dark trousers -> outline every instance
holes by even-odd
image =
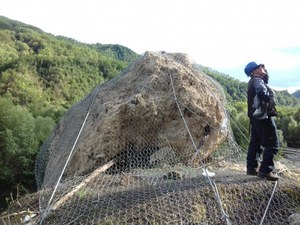
[[[276,155],[278,151],[279,147],[276,124],[273,117],[263,120],[259,120],[252,118],[251,121],[251,136],[249,145],[248,149],[247,162],[247,170],[250,171],[256,170],[258,166],[257,156],[263,153],[262,161],[260,166],[259,171],[263,173],[269,173],[273,170],[274,166],[274,155]]]

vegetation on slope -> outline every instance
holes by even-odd
[[[297,98],[300,98],[300,90],[296,90],[298,91],[295,91],[292,95]]]
[[[84,97],[97,85],[109,80],[121,71],[133,60],[139,56],[126,47],[118,45],[89,45],[80,43],[72,39],[63,37],[56,37],[32,26],[8,19],[0,16],[0,135],[0,188],[2,193],[21,183],[27,187],[34,187],[34,166],[36,155],[40,146],[48,136],[56,123],[69,107]]]

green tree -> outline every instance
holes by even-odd
[[[300,142],[299,138],[300,134],[300,127],[296,120],[295,121],[292,117],[288,125],[288,129],[286,137],[287,142],[290,147],[300,148]]]
[[[287,146],[287,144],[284,138],[283,133],[281,130],[277,130],[277,133],[279,145],[280,149],[279,147],[279,151],[276,156],[276,160],[279,160],[282,156],[283,152],[283,148],[284,150]]]
[[[35,121],[31,113],[21,106],[15,106],[11,100],[6,98],[0,98],[0,146],[1,150],[0,165],[0,178],[1,182],[5,182],[5,184],[10,185],[22,182],[28,183],[32,183],[33,173],[32,167],[33,168],[35,157],[37,152],[38,142],[35,133]],[[32,182],[27,182],[29,178]]]
[[[35,127],[34,132],[37,140],[39,144],[39,146],[42,145],[42,144],[47,138],[55,125],[55,123],[53,119],[49,117],[45,117],[37,116],[39,117],[35,118]]]
[[[300,106],[294,114],[293,113],[293,118],[297,121],[298,125],[300,122]]]
[[[298,140],[298,132],[300,124],[298,120],[299,120],[299,116],[300,112],[299,107],[298,108],[292,107],[278,107],[279,116],[276,118],[276,122],[278,127],[278,129],[282,130],[282,133],[287,146],[292,147],[300,147]]]
[[[249,140],[249,119],[247,115],[247,103],[245,102],[236,102],[231,104],[230,105],[230,112],[229,110],[230,117],[230,121],[233,133],[235,138],[237,142],[243,149],[247,149],[248,148]]]
[[[300,98],[300,90],[296,90],[292,95],[297,98]]]
[[[244,113],[238,113],[234,119],[231,119],[231,125],[234,136],[237,142],[243,149],[247,149],[248,148],[249,140],[249,120],[246,114]]]

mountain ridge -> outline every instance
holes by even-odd
[[[293,95],[293,96],[297,98],[300,98],[300,89],[298,90],[297,90],[291,94]]]

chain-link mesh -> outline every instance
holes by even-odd
[[[145,82],[140,94],[146,98],[150,98],[163,87],[165,92],[163,96],[152,99],[157,107],[156,113],[149,115],[135,115],[122,121],[123,133],[113,134],[106,144],[107,151],[116,153],[104,161],[100,156],[90,155],[94,159],[94,166],[81,173],[73,173],[66,163],[66,159],[72,148],[77,138],[79,142],[88,137],[91,129],[82,123],[87,119],[87,124],[93,124],[94,115],[98,113],[96,105],[105,99],[99,99],[99,92],[105,92],[107,85],[105,84],[97,88],[84,100],[72,108],[72,117],[65,116],[63,125],[59,124],[41,150],[37,160],[36,174],[39,188],[38,215],[32,223],[41,224],[166,224],[260,224],[263,219],[263,224],[288,224],[288,217],[300,210],[300,196],[299,177],[292,173],[282,174],[275,191],[273,183],[254,176],[245,176],[245,152],[236,143],[228,125],[230,115],[224,119],[222,125],[211,124],[203,113],[195,111],[183,103],[184,95],[177,99],[180,87],[178,80],[167,68],[165,74],[168,85],[161,85],[162,79],[153,79],[151,85]],[[174,123],[174,134],[162,132],[166,118],[159,115],[163,113],[164,107],[172,107],[174,113],[169,120]],[[187,64],[186,59],[176,54],[157,53],[168,65]],[[212,87],[210,95],[214,97],[216,92],[222,93],[220,86],[207,79]],[[224,114],[227,115],[225,108],[225,96],[215,98]],[[182,130],[185,135],[176,138],[177,142],[171,141],[176,130]],[[188,129],[198,123],[202,133],[198,134]],[[223,136],[219,141],[208,140],[213,133]],[[172,99],[173,105],[161,105],[162,98]],[[188,81],[191,85],[198,85],[197,77],[190,76]],[[14,217],[6,216],[6,224],[17,224]],[[206,77],[198,68],[194,67],[196,75]],[[37,204],[21,203],[36,210]],[[105,132],[106,126],[95,128],[97,132]],[[213,148],[212,152],[206,153],[205,148]],[[116,78],[112,82],[118,82],[121,78]],[[76,154],[72,153],[71,157],[73,161]],[[173,88],[172,82],[177,83]],[[81,127],[82,132],[78,138]],[[64,151],[63,156],[59,154]],[[51,165],[47,164],[51,160]]]

